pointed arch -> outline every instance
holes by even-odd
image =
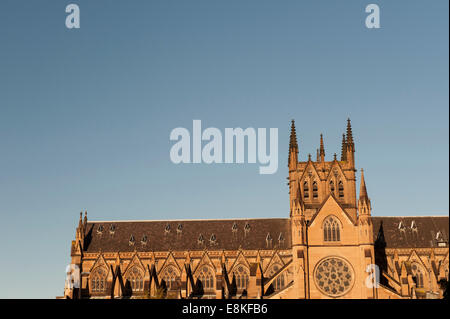
[[[193,271],[195,282],[196,284],[200,284],[204,292],[209,293],[207,292],[212,292],[215,288],[215,280],[216,268],[209,255],[207,251],[205,251],[202,257],[195,268],[194,273]]]
[[[274,251],[274,252],[265,269],[263,272],[266,277],[267,277],[268,272],[272,265],[277,264],[281,265],[281,267],[285,267],[285,263],[280,256],[278,252],[279,251]]]
[[[168,264],[161,270],[160,275],[161,279],[165,282],[167,290],[176,290],[179,288],[179,284],[180,272],[178,268],[175,264],[169,263],[171,264]]]
[[[327,176],[326,175],[326,180],[329,181],[334,175],[335,180],[343,180],[341,179],[346,177],[345,176],[343,169],[341,165],[337,160],[336,162],[334,162],[330,168],[330,169]]]
[[[417,253],[416,250],[412,250],[409,257],[408,258],[408,262],[410,263],[411,271],[413,277],[415,282],[416,282],[416,288],[420,289],[427,288],[429,285],[429,276],[428,267],[422,259]]]
[[[324,242],[339,242],[341,239],[341,224],[339,220],[336,216],[332,215],[331,215],[324,219],[322,226],[323,232],[323,238]]]
[[[238,264],[242,264],[243,265],[249,269],[250,268],[250,264],[249,263],[245,257],[242,251],[243,250],[239,250],[237,258],[234,261],[229,268],[230,269],[234,269]]]
[[[163,269],[167,267],[169,265],[171,265],[175,267],[178,273],[182,273],[182,269],[176,260],[172,252],[170,251],[168,254],[168,255],[159,269],[159,273],[161,273]]]
[[[126,268],[125,267],[124,274],[125,274],[134,266],[136,266],[140,268],[144,273],[145,271],[145,267],[139,256],[136,250],[131,258],[130,262]]]
[[[318,197],[318,185],[317,181],[313,181],[312,185],[313,199],[317,199]]]
[[[320,177],[318,173],[318,171],[313,162],[309,162],[305,168],[302,174],[299,179],[300,183],[301,186],[302,184],[303,190],[303,197],[304,199],[308,199],[312,197],[313,196],[312,191],[312,186],[313,181],[320,181]],[[306,188],[306,193],[305,191]]]
[[[196,282],[200,282],[202,287],[205,292],[211,291],[215,289],[215,273],[213,267],[207,264],[201,264],[197,269],[194,275],[195,279],[196,277]]]
[[[98,266],[92,271],[91,271],[89,276],[90,282],[90,291],[93,293],[104,293],[106,290],[106,281],[108,272],[108,268],[107,268],[103,266]]]
[[[89,271],[90,272],[92,272],[95,268],[99,267],[103,267],[108,268],[108,265],[103,255],[103,253],[100,253],[94,263],[91,267]]]
[[[338,197],[340,198],[344,198],[344,185],[342,181],[342,180],[338,182]]]
[[[195,268],[193,272],[196,273],[199,268],[203,265],[207,265],[211,267],[212,268],[214,273],[218,271],[217,270],[209,255],[207,251],[205,249],[205,251],[201,258],[198,262],[194,268]]]
[[[309,188],[308,181],[304,181],[303,184],[303,190],[304,198],[307,199],[309,198]]]
[[[109,272],[109,268],[107,263],[102,253],[100,253],[92,266],[89,271],[89,289],[91,293],[106,293],[106,288],[107,279]]]
[[[422,265],[417,262],[413,262],[411,265],[411,270],[412,274],[415,279],[416,284],[416,288],[417,288],[421,289],[425,287],[425,270],[422,266]]]
[[[334,195],[335,193],[335,185],[333,180],[330,180],[329,183],[329,187],[330,193]]]
[[[428,267],[422,259],[418,254],[416,250],[414,248],[410,253],[409,257],[408,257],[407,261],[411,263],[411,264],[415,262],[419,263],[424,269],[427,269]]]
[[[134,265],[130,268],[129,268],[125,275],[126,281],[126,286],[130,286],[132,292],[142,292],[144,289],[144,270],[139,267],[140,266]]]
[[[139,292],[143,292],[144,288],[145,267],[139,257],[136,251],[129,264],[124,272],[125,284],[126,290],[131,290],[132,293]]]
[[[282,270],[283,266],[282,264],[277,262],[277,263],[272,264],[267,270],[266,274],[269,279],[269,280],[275,276],[277,277],[272,281],[272,285],[275,291],[278,291],[282,289],[286,286],[286,283],[287,279],[285,275],[285,272],[279,272]]]
[[[238,290],[247,290],[250,276],[250,271],[248,267],[244,264],[240,263],[233,267],[232,274],[236,281],[236,286]]]

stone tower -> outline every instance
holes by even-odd
[[[320,136],[320,146],[317,152],[316,161],[313,161],[309,153],[305,161],[299,161],[299,149],[294,121],[292,121],[291,128],[289,151],[289,177],[290,209],[292,213],[294,201],[300,193],[304,204],[304,212],[306,220],[309,220],[318,210],[323,202],[331,194],[347,212],[355,222],[357,215],[356,182],[355,155],[354,157],[355,148],[350,120],[348,118],[346,132],[343,136],[340,161],[335,154],[333,160],[329,161],[325,161],[325,149],[323,135]]]

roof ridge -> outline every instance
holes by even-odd
[[[94,223],[119,222],[167,222],[188,221],[228,221],[243,220],[241,221],[250,220],[288,220],[291,218],[285,217],[287,218],[275,217],[269,217],[265,218],[235,218],[213,219],[179,219],[149,220],[89,220],[88,223]]]
[[[438,217],[449,218],[449,215],[415,215],[413,216],[372,216],[372,218],[433,218]]]

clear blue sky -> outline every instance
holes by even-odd
[[[327,159],[340,152],[340,143],[347,117],[351,116],[356,144],[356,166],[364,168],[369,195],[372,199],[374,215],[448,215],[449,196],[449,111],[448,1],[346,1],[190,0],[186,1],[75,1],[81,8],[81,30],[65,29],[65,7],[70,1],[34,1],[2,0],[0,6],[0,208],[1,213],[0,252],[0,297],[52,298],[63,293],[65,267],[70,261],[70,243],[74,236],[80,210],[88,209],[88,218],[96,220],[261,217],[285,217],[289,215],[288,189],[286,185],[289,126],[292,118],[296,119],[301,161],[318,148],[320,132],[324,134]],[[192,119],[201,119],[204,127],[279,127],[279,169],[275,175],[259,175],[256,164],[232,165],[174,165],[169,158],[169,132],[176,127],[192,127]],[[365,29],[365,5],[376,2],[381,7],[381,30]]]

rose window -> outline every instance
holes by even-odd
[[[348,292],[351,288],[354,280],[353,272],[351,266],[347,262],[342,259],[334,257],[330,257],[325,259],[320,262],[316,268],[314,276],[315,282],[320,291],[329,296],[333,297],[337,297],[343,295]]]

